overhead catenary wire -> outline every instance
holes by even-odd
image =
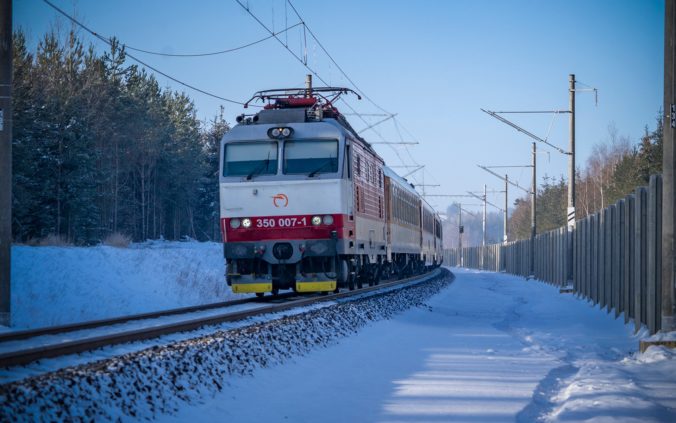
[[[183,57],[187,58],[194,57],[200,57],[220,55],[233,52],[247,48],[268,40],[280,34],[285,33],[303,24],[302,22],[299,22],[282,30],[250,43],[240,46],[220,51],[201,53],[164,53],[152,51],[130,46],[127,44],[123,44],[125,49],[139,52],[147,54],[168,57]]]
[[[125,55],[145,67],[179,84],[195,91],[214,98],[227,102],[240,105],[244,105],[244,103],[217,95],[189,84],[167,74],[139,59],[125,51]],[[68,14],[48,0],[42,0],[44,2],[66,18],[109,46],[113,46],[113,42],[91,29]]]
[[[254,14],[247,5],[246,5],[240,0],[233,0],[238,4],[263,28],[270,34],[298,61],[309,71],[324,84],[328,86],[329,85],[326,80],[319,75],[317,71],[308,64],[305,56],[302,58],[292,50],[277,36],[273,35],[273,31]],[[354,112],[365,125],[370,125],[350,104],[343,100],[343,103],[353,112]],[[372,127],[371,129],[382,141],[386,141],[386,140],[379,131]],[[391,146],[390,146],[401,162],[404,163],[404,161],[400,154]],[[295,12],[303,24],[305,29],[307,26],[300,16]],[[392,115],[383,109],[383,111],[389,115]]]
[[[288,3],[298,18],[303,22],[304,26],[322,50],[336,67],[343,75],[353,86],[358,93],[363,97],[368,100],[371,104],[380,110],[385,113],[392,114],[386,110],[373,101],[369,96],[365,94],[347,74],[333,58],[331,55],[307,25],[291,1],[287,0]]]
[[[301,35],[301,40],[302,58],[292,50],[278,37],[272,31],[262,20],[251,11],[247,2],[246,6],[241,0],[235,0],[252,18],[272,36],[297,60],[318,79],[327,86],[329,85],[325,79],[321,77],[317,71],[308,64],[307,57],[307,31],[317,44],[341,73],[352,85],[357,92],[387,116],[391,116],[392,114],[377,104],[358,87],[331,55],[308,26],[293,4],[288,0],[286,1],[303,25],[303,32]],[[374,126],[364,119],[363,115],[357,112],[343,97],[339,99],[372,131],[383,141],[386,141],[382,134],[374,128]],[[392,145],[388,145],[403,165],[405,161],[398,151]],[[414,163],[418,164],[413,158],[409,149],[404,146],[408,155]]]

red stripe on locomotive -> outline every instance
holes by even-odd
[[[235,229],[230,226],[230,221],[234,218],[221,218],[221,227],[224,234],[224,242],[240,242],[270,240],[324,239],[330,239],[332,231],[336,231],[338,239],[354,237],[354,221],[350,220],[347,215],[337,214],[332,214],[333,223],[329,225],[322,224],[318,225],[312,225],[312,217],[317,215],[258,216],[250,217],[252,223],[249,228],[240,227]],[[322,217],[327,215],[319,215]],[[238,219],[243,220],[244,217]]]

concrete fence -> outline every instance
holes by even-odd
[[[662,181],[660,175],[652,175],[649,187],[641,187],[615,204],[576,222],[575,230],[569,233],[565,227],[537,235],[532,243],[530,239],[485,246],[445,250],[445,261],[447,265],[492,271],[499,271],[526,277],[531,276],[539,280],[561,287],[571,285],[575,293],[617,316],[623,313],[625,322],[634,321],[637,329],[644,324],[652,334],[661,328],[661,279]],[[568,279],[567,244],[569,235],[573,237],[572,273]]]

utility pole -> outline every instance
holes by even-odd
[[[537,228],[536,213],[536,195],[537,191],[536,180],[536,157],[537,153],[536,148],[536,144],[534,141],[532,144],[532,179],[531,202],[531,232],[530,265],[531,275],[534,276],[535,274],[534,268],[535,258],[535,240]]]
[[[575,74],[569,74],[569,107],[570,113],[569,118],[569,153],[569,177],[568,196],[567,219],[567,256],[566,277],[568,286],[573,284],[573,240],[576,223],[575,217],[575,204],[576,200],[575,185],[575,88]]]
[[[505,174],[505,202],[504,206],[503,229],[503,243],[507,243],[508,241],[508,231],[507,227],[508,223],[508,184],[509,180],[507,174]]]
[[[676,330],[676,322],[674,318],[674,293],[676,281],[676,271],[675,266],[676,260],[675,233],[676,217],[674,211],[676,204],[675,169],[676,164],[675,134],[676,130],[676,75],[674,69],[676,57],[676,0],[666,0],[665,7],[665,40],[664,63],[664,110],[667,115],[668,119],[663,119],[663,184],[662,193],[663,197],[662,210],[662,278],[661,331],[666,332]]]
[[[508,185],[510,184],[520,189],[525,192],[529,195],[531,195],[532,191],[522,187],[518,184],[510,180],[506,173],[504,179],[505,184],[505,188],[504,192],[505,194],[504,207],[503,238],[503,242],[506,243],[508,242]],[[501,179],[502,179],[502,176],[489,169],[494,168],[532,168],[534,165],[508,165],[492,166],[488,166],[476,165],[491,174]]]
[[[12,0],[0,0],[0,136],[0,325],[10,326],[11,306],[10,284],[11,278],[11,267],[12,217],[11,211],[12,197],[12,121],[11,95],[12,79]]]
[[[482,237],[482,246],[485,247],[486,243],[486,229],[487,209],[486,205],[487,197],[487,191],[486,193],[487,187],[485,183],[484,185],[483,202],[483,208],[482,229],[483,232]]]
[[[462,239],[463,237],[464,228],[462,224],[462,204],[460,203],[458,204],[459,212],[459,243],[460,263],[460,267],[464,267]]]

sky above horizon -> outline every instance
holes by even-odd
[[[267,40],[228,54],[194,58],[157,56],[132,52],[136,57],[179,80],[219,96],[242,102],[259,90],[284,87],[302,87],[308,70],[292,55],[307,56],[307,64],[322,78],[314,84],[356,88],[369,98],[349,97],[337,106],[343,113],[380,114],[387,112],[397,116],[361,134],[370,142],[419,142],[415,145],[375,144],[376,151],[403,176],[418,165],[426,166],[408,176],[421,193],[440,195],[464,194],[468,191],[503,190],[505,184],[476,165],[530,165],[532,140],[479,109],[502,111],[568,110],[568,76],[575,73],[579,88],[598,88],[598,105],[592,92],[578,92],[576,98],[576,138],[577,168],[583,168],[595,144],[608,142],[610,124],[636,146],[646,127],[654,130],[663,99],[664,1],[595,0],[433,1],[416,2],[344,0],[338,3],[292,0],[292,4],[310,31],[300,25]],[[106,38],[114,36],[127,46],[170,54],[213,52],[247,45],[270,35],[236,0],[188,2],[151,0],[137,1],[52,0],[54,4]],[[14,28],[25,31],[33,48],[50,28],[69,29],[71,24],[41,0],[14,0]],[[568,114],[512,114],[504,116],[527,130],[561,148],[568,150]],[[301,21],[286,0],[240,0],[263,24],[277,33]],[[234,125],[236,115],[253,110],[207,96],[156,74],[161,86],[184,92],[194,100],[201,120],[213,119],[223,104],[227,121]],[[567,178],[567,157],[546,145],[538,144],[538,179],[540,185],[544,175]],[[442,213],[453,201],[462,201],[468,209],[479,209],[479,201],[465,198],[428,197],[428,201]],[[525,187],[530,184],[530,168],[495,169]],[[385,117],[347,115],[357,132]],[[81,38],[103,52],[106,45],[80,29]],[[504,193],[489,194],[490,201],[502,206]],[[510,187],[509,203],[525,194]]]

